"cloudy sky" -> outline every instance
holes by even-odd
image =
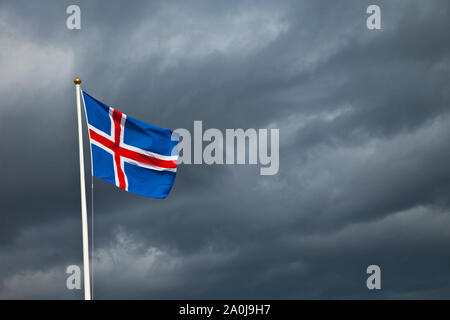
[[[83,78],[82,88],[98,99],[138,119],[164,127],[193,129],[193,120],[203,120],[203,128],[280,128],[280,167],[278,175],[260,176],[258,165],[180,165],[172,192],[166,200],[149,199],[126,192],[95,178],[95,298],[182,299],[222,299],[450,298],[450,86],[450,6],[447,0],[413,1],[130,1],[0,1],[0,117],[2,180],[0,187],[0,298],[82,299],[82,290],[66,290],[66,266],[82,264],[79,178],[74,77]],[[370,292],[366,286],[366,267],[372,264],[380,265],[382,290]],[[381,6],[381,30],[366,29],[366,9],[371,3]],[[81,30],[66,29],[66,7],[77,3],[81,9]]]

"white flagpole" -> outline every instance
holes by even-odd
[[[78,127],[79,149],[80,171],[81,204],[82,228],[83,257],[83,264],[84,286],[84,294],[85,300],[91,300],[90,282],[89,261],[88,234],[87,209],[85,183],[84,160],[83,147],[82,126],[81,107],[81,103],[80,99],[81,91],[80,87],[81,81],[77,76],[74,80],[76,91],[77,114],[78,122]]]

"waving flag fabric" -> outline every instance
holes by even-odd
[[[164,129],[135,119],[110,107],[95,99],[83,91],[82,93],[87,117],[92,154],[93,172],[95,176],[111,183],[124,190],[152,198],[164,198],[169,194],[175,179],[178,154],[176,146],[178,142],[169,129]]]

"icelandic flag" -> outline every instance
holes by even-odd
[[[86,113],[90,138],[93,169],[93,175],[115,185],[121,189],[141,195],[154,198],[164,198],[169,194],[174,182],[178,157],[177,147],[178,139],[171,130],[162,128],[137,120],[106,105],[82,91],[82,95]]]

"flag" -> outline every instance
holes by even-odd
[[[177,147],[178,139],[173,135],[171,130],[158,127],[154,125],[142,122],[104,104],[82,90],[82,95],[86,112],[90,139],[93,170],[93,175],[113,184],[126,191],[153,198],[165,198],[169,193],[173,185],[176,173],[178,156]]]

